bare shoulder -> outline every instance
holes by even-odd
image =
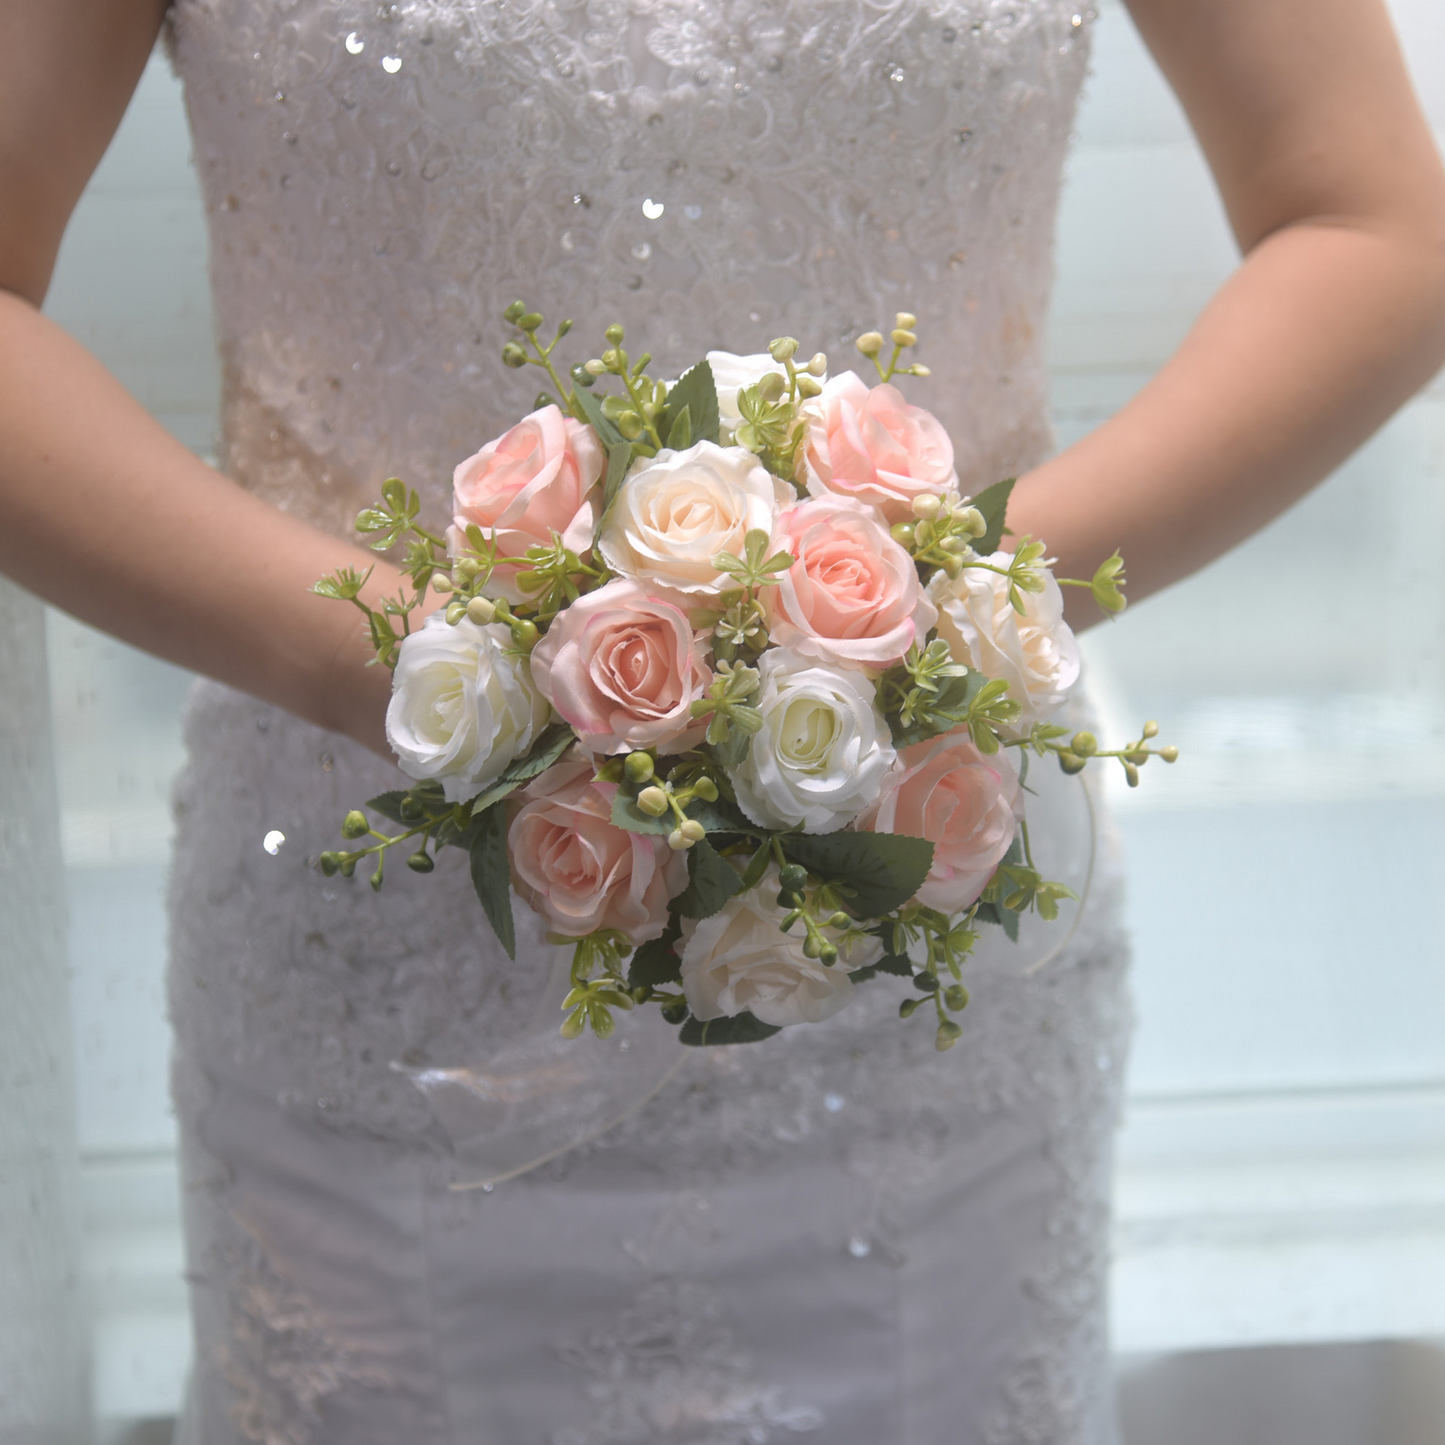
[[[77,199],[117,127],[156,39],[166,8],[166,0],[0,0],[0,286],[37,304],[43,298],[63,230]]]
[[[1384,0],[1127,0],[1138,28],[1182,101],[1211,164],[1239,240],[1246,249],[1279,227],[1304,218],[1393,218],[1412,228],[1445,226],[1445,183],[1433,142],[1415,97]]]

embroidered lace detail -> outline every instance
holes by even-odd
[[[392,1383],[386,1373],[358,1362],[336,1338],[327,1321],[276,1270],[258,1242],[239,1234],[216,1261],[216,1271],[226,1279],[230,1308],[230,1328],[226,1344],[219,1351],[218,1365],[231,1391],[227,1409],[243,1438],[264,1445],[308,1445],[321,1421],[321,1408],[327,1399],[349,1389],[386,1390]]]
[[[738,1347],[734,1333],[720,1321],[717,1303],[697,1284],[661,1278],[645,1286],[614,1327],[562,1348],[560,1357],[590,1378],[585,1391],[594,1411],[587,1425],[554,1432],[552,1445],[766,1445],[787,1435],[811,1433],[823,1427],[825,1419],[817,1409],[786,1405],[783,1390],[758,1385],[749,1355]]]

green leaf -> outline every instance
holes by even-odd
[[[402,823],[401,808],[402,800],[408,796],[408,791],[400,790],[381,794],[367,801],[365,806],[370,810],[380,814],[393,822]]]
[[[611,820],[614,825],[634,832],[666,837],[677,825],[671,810],[659,817],[653,817],[638,808],[634,799],[629,797],[620,786],[613,800]]]
[[[687,918],[699,919],[708,917],[720,911],[729,899],[741,891],[743,882],[736,870],[704,839],[694,844],[688,853],[689,884],[682,893],[670,901],[669,908]]]
[[[908,957],[886,953],[872,966],[878,972],[882,972],[902,977],[911,977],[913,973],[913,964]]]
[[[1006,507],[1015,482],[1012,477],[992,485],[972,498],[970,503],[980,511],[987,525],[986,533],[972,544],[981,557],[986,556],[999,549],[1004,532]]]
[[[878,918],[907,902],[924,882],[932,865],[934,845],[926,840],[883,833],[841,831],[823,835],[790,834],[781,839],[785,854],[829,882],[845,884],[847,908],[860,918]]]
[[[603,413],[602,404],[605,397],[587,389],[578,388],[575,394],[586,415],[588,420],[609,452],[615,447],[628,445],[616,427]]]
[[[409,816],[403,815],[403,803],[408,799],[419,805],[425,812],[433,814],[441,812],[446,806],[442,784],[432,781],[423,781],[409,789],[383,793],[367,801],[365,806],[394,822],[410,825],[421,820],[422,813],[414,813]]]
[[[624,440],[608,449],[608,463],[604,487],[603,513],[612,505],[624,481],[632,459],[633,450]]]
[[[689,406],[684,404],[672,419],[667,431],[665,441],[668,448],[679,451],[687,449],[691,444],[691,414]]]
[[[546,728],[526,755],[510,764],[488,789],[473,802],[471,809],[473,817],[478,816],[519,787],[547,770],[565,753],[575,739],[572,729],[566,723],[557,723]]]
[[[510,870],[506,843],[507,821],[504,809],[489,809],[478,818],[469,832],[470,871],[475,891],[499,941],[510,958],[515,958],[516,943],[510,896]]]
[[[715,443],[719,441],[719,411],[715,381],[709,363],[704,359],[688,370],[668,392],[664,414],[670,427],[673,421],[685,408],[689,414],[690,426],[690,444],[705,440]],[[669,442],[675,449],[677,444]]]
[[[681,1027],[679,1037],[683,1044],[693,1046],[708,1046],[756,1042],[782,1032],[779,1027],[763,1023],[750,1013],[745,1012],[736,1016],[720,1018],[703,1022],[690,1016]]]
[[[662,935],[639,946],[630,960],[627,982],[629,988],[654,987],[675,983],[680,980],[680,960],[675,948],[681,932],[681,919],[675,913],[670,915],[666,929]]]

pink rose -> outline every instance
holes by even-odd
[[[695,724],[689,709],[713,680],[702,646],[694,636],[683,594],[650,588],[631,580],[615,579],[561,611],[530,656],[534,683],[592,752],[616,753],[651,747],[680,752],[695,743],[705,725]]]
[[[979,752],[964,729],[911,745],[900,753],[898,765],[885,781],[878,802],[865,811],[856,824],[858,829],[924,838],[935,844],[934,865],[916,897],[926,906],[952,914],[973,904],[1010,846],[1023,813],[1021,790],[1011,763],[1001,753],[989,758]]]
[[[803,459],[808,490],[815,497],[833,493],[853,497],[878,508],[890,523],[912,520],[911,502],[916,495],[957,488],[953,446],[943,426],[927,410],[908,404],[897,389],[886,383],[870,389],[851,371],[828,380],[819,396],[803,406],[809,423]]]
[[[773,531],[770,550],[790,552],[797,560],[776,586],[764,589],[771,640],[805,655],[847,664],[884,668],[899,659],[916,641],[921,646],[937,618],[937,609],[924,594],[912,558],[889,534],[871,509],[845,496],[825,496],[792,506],[779,515]]]
[[[466,524],[474,523],[496,542],[502,555],[520,557],[533,545],[550,546],[557,533],[574,552],[583,553],[592,546],[600,497],[599,482],[605,461],[603,450],[591,428],[566,415],[554,404],[534,412],[456,468],[454,475],[454,523],[447,540],[454,556],[464,551]],[[514,602],[526,600],[513,581],[517,567],[497,568],[488,591]]]
[[[522,804],[510,824],[508,839],[513,885],[518,895],[559,933],[576,938],[602,928],[620,930],[636,945],[659,935],[666,925],[669,901],[687,886],[686,854],[669,849],[664,838],[619,829],[610,820],[616,785],[594,781],[592,761],[575,749],[517,794]]]

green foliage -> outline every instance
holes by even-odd
[[[679,450],[699,441],[720,442],[720,420],[715,380],[709,363],[704,359],[688,370],[668,391],[663,419],[668,447]],[[687,416],[687,440],[679,440],[672,434],[685,412]]]
[[[499,941],[510,959],[516,957],[516,942],[510,895],[510,870],[506,842],[506,818],[504,809],[491,808],[481,814],[468,831],[471,879],[478,898]]]
[[[704,1021],[689,1016],[679,1032],[680,1042],[690,1046],[707,1046],[746,1043],[760,1041],[781,1032],[779,1027],[763,1023],[750,1013],[745,1012],[739,1015]]]
[[[742,890],[742,880],[737,871],[704,839],[694,844],[688,852],[689,885],[681,894],[670,902],[670,908],[676,913],[689,918],[698,919],[709,917],[722,909],[729,899]]]
[[[440,815],[448,810],[441,783],[433,781],[416,783],[411,789],[383,793],[367,801],[365,807],[393,821],[409,826],[427,817]]]
[[[607,449],[608,463],[604,486],[604,512],[611,506],[622,486],[633,457],[633,450],[629,443],[621,442]]]
[[[984,674],[947,661],[947,644],[935,638],[921,655],[912,647],[902,663],[888,672],[880,682],[879,701],[887,719],[896,749],[967,726],[975,744],[986,755],[999,751],[998,729],[1006,728],[1021,715],[1021,705],[1006,696],[1010,685],[1003,679],[988,679]]]
[[[639,833],[657,836],[668,836],[677,825],[670,811],[656,818],[644,812],[638,807],[635,799],[619,786],[613,800],[611,821],[615,826]]]
[[[727,552],[719,552],[711,558],[713,568],[734,578],[738,586],[751,590],[775,584],[781,579],[772,574],[789,571],[796,559],[790,553],[783,551],[768,555],[769,533],[760,529],[752,529],[744,536],[745,554],[742,558]]]
[[[676,951],[681,932],[681,921],[677,913],[671,913],[664,934],[640,945],[632,957],[627,978],[628,988],[655,987],[676,983],[680,980],[680,960]]]
[[[667,430],[665,440],[668,448],[677,451],[687,450],[692,445],[691,417],[690,408],[684,404]]]
[[[933,861],[934,844],[922,839],[880,833],[841,831],[823,835],[789,834],[781,839],[785,853],[831,885],[837,885],[851,913],[860,918],[876,918],[895,910],[911,899],[926,878]]]
[[[972,497],[971,503],[984,517],[987,529],[974,545],[977,552],[982,556],[986,556],[998,550],[1006,529],[1005,522],[1006,508],[1016,479],[1010,478],[994,484]]]
[[[576,738],[569,724],[557,723],[546,728],[523,758],[514,760],[485,792],[475,799],[471,806],[472,816],[478,816],[515,790],[551,767],[567,750]]]

